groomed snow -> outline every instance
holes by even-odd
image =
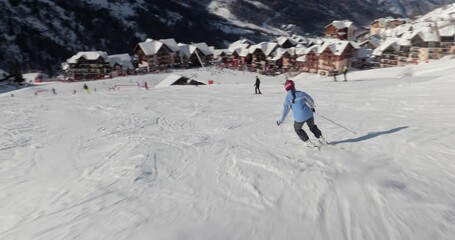
[[[316,115],[316,122],[327,139],[335,145],[313,151],[305,148],[294,133],[291,114],[281,128],[274,123],[279,119],[285,93],[283,89],[284,76],[272,77],[260,76],[262,95],[253,95],[255,74],[229,71],[218,72],[198,70],[120,78],[86,83],[93,90],[89,95],[82,91],[82,83],[59,83],[34,87],[1,94],[0,136],[0,239],[325,239],[396,239],[402,240],[455,239],[455,103],[454,92],[455,58],[401,68],[379,69],[348,73],[349,82],[333,82],[331,78],[305,74],[295,77],[297,87],[312,95],[316,102],[318,113],[358,133],[353,134]],[[152,87],[171,74],[183,75],[203,81],[214,80],[215,85],[197,86],[173,86],[157,89]],[[150,90],[139,87],[146,80]],[[120,87],[119,91],[107,91],[114,85]],[[57,89],[57,95],[52,95],[51,88]]]

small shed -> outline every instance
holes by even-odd
[[[155,88],[163,88],[168,87],[174,85],[206,85],[206,83],[204,83],[198,80],[189,78],[184,76],[179,75],[171,74],[155,86]]]

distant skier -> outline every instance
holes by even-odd
[[[83,88],[86,92],[87,93],[89,94],[90,92],[88,87],[85,83],[83,86]]]
[[[258,76],[256,76],[256,81],[254,85],[255,87],[255,94],[262,94],[260,90],[260,78],[259,80]]]
[[[284,122],[288,113],[290,109],[292,110],[295,122],[294,123],[294,127],[295,131],[299,137],[305,144],[307,147],[314,148],[319,148],[316,144],[311,141],[306,133],[302,128],[306,122],[310,130],[319,141],[322,144],[328,144],[325,140],[322,135],[322,133],[314,122],[313,112],[315,112],[315,107],[314,102],[310,95],[302,91],[296,91],[294,82],[291,80],[287,80],[285,84],[285,89],[287,92],[283,108],[282,118],[276,122],[278,126]]]
[[[336,77],[338,73],[338,71],[336,67],[334,65],[331,71],[332,76],[333,75],[335,83],[337,81]]]
[[[346,76],[348,72],[348,67],[345,65],[344,67],[343,65],[342,72],[344,76],[344,81],[347,81],[347,77]]]
[[[53,95],[56,95],[57,94],[55,88],[52,88]]]

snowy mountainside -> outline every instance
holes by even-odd
[[[197,42],[204,41],[219,48],[225,47],[227,43],[235,41],[240,37],[247,37],[256,41],[268,40],[270,36],[286,34],[281,27],[291,24],[298,26],[291,30],[300,33],[320,34],[325,25],[336,19],[350,19],[360,25],[365,25],[375,18],[391,15],[409,15],[415,12],[421,14],[443,3],[455,2],[455,0],[382,0],[322,1],[310,0],[306,1],[286,0],[273,1],[267,0],[184,0],[156,1],[134,0],[83,0],[77,1],[55,0],[0,0],[0,60],[0,68],[9,69],[15,60],[21,62],[25,71],[37,68],[52,73],[59,69],[60,63],[79,51],[95,50],[106,51],[111,54],[131,52],[137,42],[150,38],[174,38],[180,42]]]

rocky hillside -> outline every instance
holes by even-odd
[[[180,42],[194,42],[203,41],[220,48],[242,36],[250,38],[257,41],[267,39],[276,34],[283,34],[285,29],[301,33],[319,34],[325,25],[336,19],[350,19],[361,25],[368,24],[372,19],[389,15],[408,16],[424,13],[442,4],[455,2],[455,0],[328,0],[324,1],[314,0],[181,0],[156,1],[136,0],[81,0],[77,1],[57,0],[0,0],[0,68],[8,70],[14,61],[20,61],[24,69],[41,69],[54,74],[59,68],[59,63],[81,50],[101,50],[113,54],[127,52],[131,53],[136,43],[147,38],[174,38]]]

